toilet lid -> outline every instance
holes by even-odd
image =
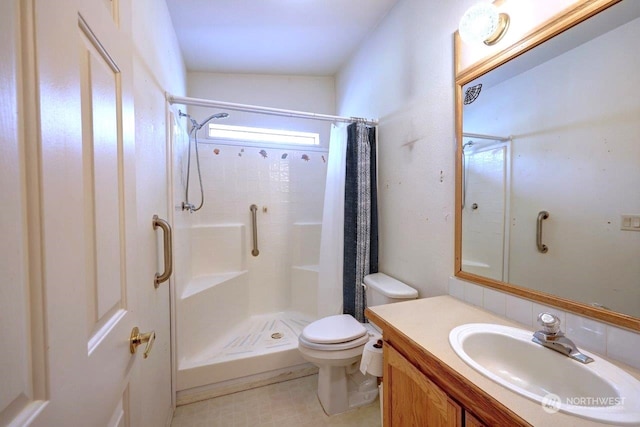
[[[341,343],[351,341],[364,336],[367,332],[365,327],[356,320],[350,315],[345,314],[341,315],[329,316],[313,322],[305,327],[302,332],[302,336],[307,341],[316,343],[327,344]]]

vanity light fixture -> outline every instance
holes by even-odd
[[[461,19],[459,25],[459,32],[460,36],[466,43],[473,44],[483,43],[488,46],[492,46],[500,41],[506,33],[510,22],[509,16],[505,13],[499,13],[497,7],[490,3],[482,2],[473,6],[467,10]]]

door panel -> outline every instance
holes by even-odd
[[[122,397],[122,400],[118,403],[114,412],[110,420],[107,425],[107,427],[127,427],[131,426],[129,410],[129,391],[128,387]]]
[[[44,300],[47,339],[46,406],[33,425],[53,426],[74,425],[127,425],[130,375],[138,358],[130,353],[128,339],[134,326],[146,327],[131,309],[135,304],[133,281],[135,266],[135,176],[133,124],[127,113],[133,112],[131,54],[129,37],[114,21],[111,9],[101,2],[36,0],[34,13],[36,48],[35,61],[38,79],[36,104],[39,116],[39,161],[37,165],[40,181]]]
[[[114,321],[125,307],[123,295],[126,291],[127,282],[123,262],[125,254],[123,220],[119,207],[124,205],[121,170],[122,143],[118,130],[119,102],[121,98],[119,80],[120,70],[82,20],[82,31],[80,35],[80,65],[83,130],[83,149],[84,213],[85,241],[87,300],[90,340],[90,344],[100,340],[102,327]]]
[[[0,268],[3,277],[0,286],[0,412],[0,425],[8,425],[13,419],[22,423],[42,407],[42,389],[33,379],[35,371],[43,372],[39,357],[33,357],[33,353],[43,353],[42,340],[32,342],[31,338],[37,335],[36,331],[42,324],[41,317],[30,318],[30,312],[37,308],[37,304],[31,305],[29,284],[28,257],[28,236],[26,211],[27,201],[23,189],[27,186],[25,171],[23,137],[20,131],[19,78],[20,60],[20,3],[16,0],[5,0],[0,3],[0,74],[0,92],[2,99],[0,106],[0,193],[2,197],[2,208],[0,214]]]

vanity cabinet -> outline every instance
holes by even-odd
[[[384,350],[384,411],[384,427],[391,427],[425,426],[434,427],[452,427],[462,426],[463,409],[441,389],[423,374],[390,345],[385,345]]]
[[[464,411],[464,425],[467,427],[486,427],[486,425],[481,422],[470,413],[468,411]]]
[[[442,389],[432,381],[392,346],[387,343],[384,347],[384,411],[384,427],[407,427],[411,426],[448,427],[487,427],[480,421],[472,414],[463,408]]]
[[[419,345],[400,330],[370,309],[366,309],[366,316],[382,329],[384,342],[383,403],[383,427],[437,427],[460,426],[477,427],[498,426],[523,427],[531,425],[510,409],[477,386],[430,352],[428,348]]]

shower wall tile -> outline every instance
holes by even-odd
[[[320,157],[328,153],[268,148],[225,146],[217,144],[202,144],[200,149],[202,174],[205,196],[204,208],[193,215],[195,225],[206,226],[226,224],[244,224],[245,230],[244,255],[251,285],[248,297],[251,301],[252,312],[275,311],[287,309],[291,303],[291,273],[293,234],[292,225],[296,223],[321,223],[326,173],[326,163]],[[257,205],[258,238],[260,255],[254,258],[250,253],[252,244],[251,215],[249,208],[252,203]],[[199,201],[199,188],[196,179],[191,186],[192,199]],[[192,178],[198,175],[192,162]],[[308,162],[301,157],[307,153]]]

